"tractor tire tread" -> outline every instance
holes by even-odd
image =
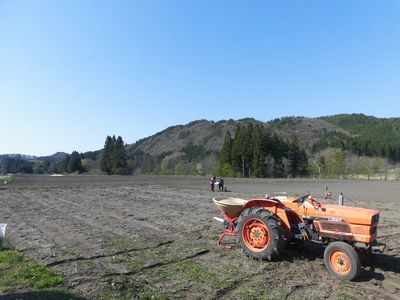
[[[337,241],[332,243],[327,246],[324,252],[324,262],[329,272],[338,278],[342,280],[353,280],[357,278],[361,270],[361,264],[359,256],[355,249],[347,243],[342,241]],[[349,273],[343,275],[336,272],[332,267],[330,261],[330,255],[334,250],[338,250],[343,252],[349,257],[351,264],[351,269]]]
[[[261,207],[254,207],[249,209],[246,209],[242,212],[237,221],[237,225],[235,231],[237,238],[236,242],[241,246],[243,251],[246,255],[255,259],[264,260],[273,260],[279,256],[283,250],[286,242],[284,237],[284,233],[283,229],[279,226],[280,220],[275,217],[271,212]],[[247,220],[252,218],[256,218],[263,221],[267,227],[270,235],[270,240],[268,245],[266,249],[260,252],[255,252],[248,248],[243,241],[242,234],[242,227]]]

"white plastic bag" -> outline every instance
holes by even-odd
[[[2,250],[2,245],[5,238],[5,234],[7,225],[8,224],[0,223],[0,250]]]

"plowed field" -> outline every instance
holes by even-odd
[[[396,181],[342,181],[226,179],[227,193],[211,192],[206,177],[120,176],[66,176],[62,177],[40,176],[27,176],[19,178],[0,192],[0,223],[8,223],[7,235],[11,244],[25,255],[50,268],[65,278],[71,292],[89,299],[152,298],[191,299],[400,299],[400,183]],[[246,257],[238,246],[228,249],[217,247],[215,243],[222,229],[221,224],[211,219],[221,214],[211,200],[216,196],[228,195],[247,199],[261,197],[268,193],[287,191],[291,193],[304,194],[307,190],[319,198],[322,194],[327,185],[335,200],[340,192],[344,192],[346,205],[359,206],[381,210],[378,240],[389,245],[386,254],[363,257],[363,268],[360,278],[354,282],[343,282],[332,277],[327,271],[323,263],[323,246],[311,243],[286,249],[282,257],[274,262],[259,262]]]

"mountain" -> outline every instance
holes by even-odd
[[[367,116],[363,114],[340,114],[338,115],[322,117],[318,118],[318,120],[323,120],[348,132],[353,135],[359,136],[363,135],[373,137],[382,136],[386,136],[391,138],[400,139],[400,118],[379,118],[372,116]]]
[[[48,156],[33,157],[32,160],[44,161],[53,162],[57,162],[62,160],[66,158],[67,157],[67,153],[63,152],[58,152]]]
[[[43,161],[56,162],[64,159],[67,155],[67,153],[62,152],[58,152],[48,156],[37,156],[21,154],[6,154],[0,155],[0,162],[4,161],[6,159],[12,158],[14,159],[28,161]]]
[[[338,115],[318,118],[346,131],[348,135],[343,135],[339,133],[331,134],[325,134],[320,136],[319,140],[313,147],[314,151],[323,149],[329,147],[340,148],[360,156],[371,156],[382,157],[388,160],[392,163],[400,163],[400,118],[379,118],[372,116],[367,116],[363,114],[342,114]]]
[[[222,148],[223,139],[227,130],[234,131],[236,122],[232,120],[215,122],[204,120],[197,120],[184,125],[179,125],[170,127],[150,137],[140,140],[134,144],[128,146],[126,151],[130,152],[141,151],[153,156],[156,156],[171,152],[180,152],[185,147],[189,145],[200,145],[207,151],[218,151]]]
[[[297,117],[283,117],[285,118],[276,119],[265,123],[266,127],[272,132],[275,133],[282,138],[286,140],[292,140],[297,142],[301,147],[305,148],[309,148],[318,141],[322,133],[338,133],[342,134],[346,136],[351,136],[351,133],[346,130],[339,125],[324,119],[317,118]]]
[[[58,152],[54,154],[49,156],[37,156],[18,154],[10,154],[0,155],[0,174],[7,173],[37,173],[41,174],[49,172],[57,172],[56,165],[61,164],[63,160],[67,157],[67,153],[62,152]]]
[[[314,118],[293,116],[280,118],[265,122],[249,118],[238,120],[222,120],[217,122],[205,120],[197,120],[184,125],[178,125],[167,128],[153,135],[140,140],[132,144],[127,144],[125,148],[127,154],[128,162],[134,173],[154,173],[177,174],[211,173],[219,161],[219,156],[227,131],[233,139],[238,125],[246,126],[250,124],[263,126],[270,135],[279,137],[282,141],[297,144],[314,162],[322,157],[318,154],[329,149],[334,149],[357,156],[381,157],[392,163],[400,163],[400,118],[380,118],[358,114],[341,114]],[[39,157],[15,154],[9,155],[0,155],[0,166],[9,158],[32,162],[55,163],[62,161],[68,154],[59,152],[49,156]],[[102,149],[84,153],[85,163],[92,172],[98,171],[98,162],[101,156]]]
[[[133,169],[137,172],[152,172],[154,171],[164,173],[181,173],[185,174],[194,173],[196,167],[200,168],[207,172],[211,171],[219,159],[218,154],[222,147],[227,130],[234,134],[236,125],[250,122],[262,124],[262,122],[251,119],[243,119],[238,121],[230,120],[216,121],[200,120],[191,122],[185,125],[179,125],[170,127],[154,135],[127,146],[126,149],[128,157],[133,161]]]
[[[196,167],[210,174],[219,160],[219,153],[222,147],[225,135],[228,130],[234,138],[237,124],[262,124],[271,135],[276,135],[285,141],[297,143],[301,148],[306,150],[309,156],[314,156],[326,149],[337,149],[359,156],[382,157],[393,163],[400,162],[400,118],[380,118],[358,114],[343,114],[316,118],[302,117],[285,117],[264,122],[249,118],[240,120],[224,120],[216,122],[204,120],[199,120],[183,125],[172,126],[154,135],[136,142],[126,147],[127,153],[136,172],[183,173],[196,173]]]
[[[180,151],[186,146],[191,144],[196,145],[200,145],[209,151],[220,151],[225,135],[228,130],[234,136],[236,125],[249,123],[258,124],[262,124],[272,133],[274,133],[286,140],[295,140],[302,146],[307,148],[316,142],[321,132],[339,132],[350,136],[349,132],[334,124],[328,122],[322,119],[317,119],[302,117],[286,117],[266,122],[258,121],[251,118],[242,119],[237,121],[231,120],[224,120],[216,122],[204,120],[193,121],[185,125],[179,125],[170,127],[152,136],[148,137],[128,146],[127,149],[131,153],[139,150],[153,156],[161,155],[164,153]]]
[[[126,147],[128,158],[130,158],[133,164],[133,169],[138,173],[146,172],[169,173],[176,173],[189,174],[203,171],[210,174],[219,161],[219,153],[222,147],[226,133],[228,130],[233,138],[235,135],[235,129],[238,124],[245,125],[249,123],[263,125],[271,134],[275,134],[284,140],[297,142],[303,148],[308,149],[317,142],[319,137],[323,133],[338,133],[350,136],[350,133],[343,129],[322,119],[317,119],[302,117],[287,117],[266,122],[263,122],[250,118],[238,120],[224,120],[216,122],[205,120],[200,120],[191,122],[185,125],[179,125],[170,127],[154,135],[136,142]]]

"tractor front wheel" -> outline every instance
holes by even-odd
[[[326,248],[324,254],[324,261],[327,268],[330,273],[343,280],[352,280],[356,278],[359,274],[361,269],[361,265],[359,256],[355,249],[350,245],[344,242],[339,241],[329,244]]]
[[[272,213],[261,207],[253,207],[244,210],[239,217],[237,221],[237,225],[235,229],[237,240],[244,252],[249,256],[256,259],[265,260],[271,260],[275,258],[280,254],[284,247],[285,242],[283,234],[280,226],[280,222],[274,217]]]

